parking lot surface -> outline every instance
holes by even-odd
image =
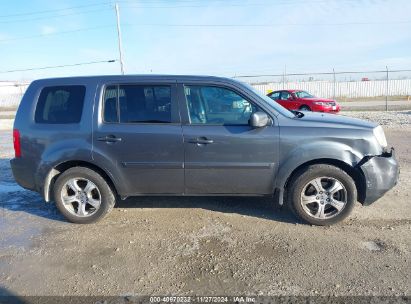
[[[231,295],[239,294],[264,295],[410,295],[411,287],[411,139],[411,112],[344,113],[383,123],[389,144],[395,146],[401,169],[399,184],[371,207],[356,206],[352,215],[343,223],[329,227],[316,227],[301,223],[285,208],[277,208],[270,199],[255,198],[143,197],[119,201],[112,213],[98,224],[78,225],[67,223],[52,203],[45,203],[38,194],[20,188],[14,181],[10,170],[9,161],[13,154],[10,128],[0,132],[0,293],[27,295]]]

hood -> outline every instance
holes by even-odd
[[[306,122],[310,122],[320,124],[318,125],[325,124],[331,124],[350,127],[367,128],[372,129],[379,125],[378,124],[364,120],[359,119],[341,115],[323,113],[313,112],[304,112],[304,116],[296,119]]]

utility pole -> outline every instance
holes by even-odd
[[[121,70],[121,74],[124,75],[124,65],[123,61],[122,42],[121,36],[120,21],[120,16],[118,3],[116,3],[115,6],[116,15],[117,25],[118,43],[119,53],[119,58]]]
[[[389,73],[388,66],[386,66],[386,95],[385,106],[385,110],[388,111],[388,102],[389,86]]]
[[[336,97],[336,77],[335,70],[333,67],[333,97],[334,101]]]

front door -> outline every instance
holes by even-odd
[[[279,103],[284,107],[290,110],[296,110],[299,108],[298,103],[293,97],[290,92],[286,91],[282,91],[280,94],[280,96]]]
[[[185,193],[193,194],[272,194],[273,190],[274,173],[277,165],[278,155],[278,141],[279,131],[274,121],[272,126],[260,128],[253,128],[249,126],[248,121],[251,114],[257,111],[262,111],[257,105],[245,98],[233,88],[211,85],[186,84],[179,86],[181,98],[186,99],[183,105],[187,118],[183,128],[185,155]]]
[[[184,190],[184,152],[182,130],[176,100],[176,85],[172,83],[149,83],[127,84],[116,83],[105,85],[98,113],[99,117],[93,134],[94,156],[104,158],[106,162],[113,162],[113,169],[120,175],[121,187],[123,196],[143,194],[182,194]]]

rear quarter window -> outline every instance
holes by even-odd
[[[68,86],[56,86],[44,87],[41,92],[38,100],[35,112],[35,123],[56,124],[63,124],[78,123],[80,122],[83,109],[85,93],[86,89],[85,86],[77,85],[72,85]]]
[[[281,92],[274,92],[268,96],[271,98],[274,99],[279,99],[280,93]]]
[[[129,84],[125,85],[109,85],[105,90],[103,103],[103,120],[107,123],[171,123],[171,87],[167,85],[140,85]]]

